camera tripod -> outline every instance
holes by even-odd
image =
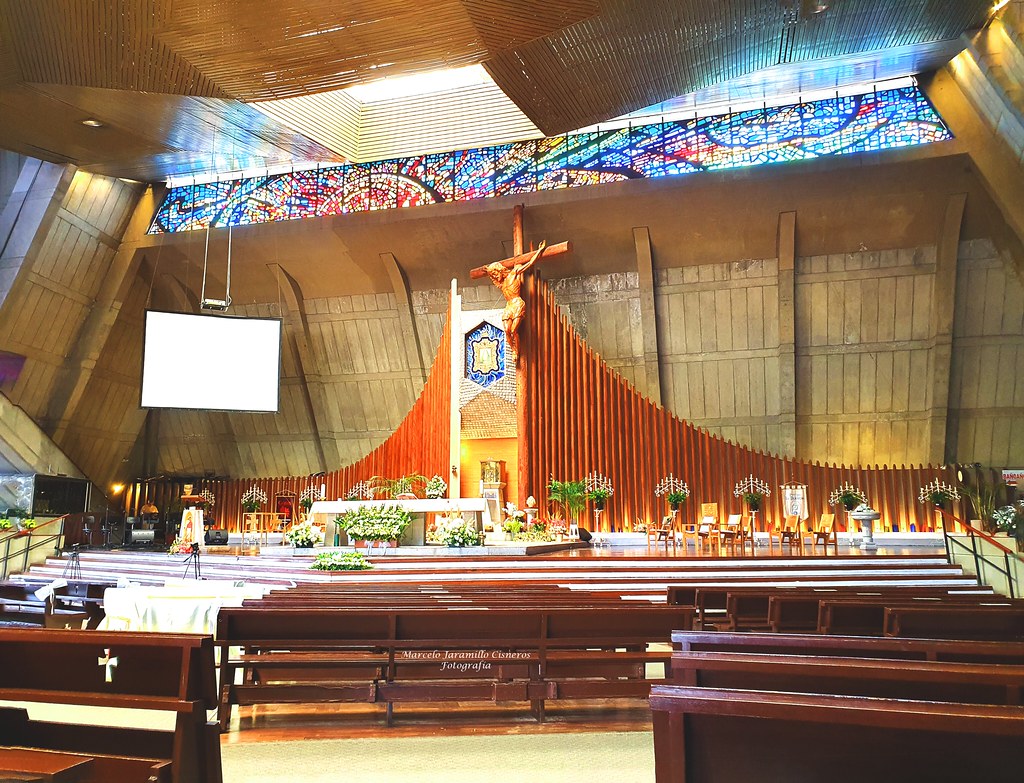
[[[193,542],[190,549],[190,553],[184,562],[185,568],[183,578],[187,578],[191,568],[193,574],[193,578],[197,580],[201,579],[200,550],[198,542]]]
[[[62,578],[66,580],[81,580],[82,578],[80,559],[80,544],[76,543],[71,546],[68,560],[62,572]]]

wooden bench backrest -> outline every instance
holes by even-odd
[[[900,660],[888,659],[882,666],[877,659],[774,654],[701,652],[675,652],[672,661],[672,674],[674,683],[704,687],[829,694],[969,703],[1021,704],[1021,693],[1024,686],[1024,665]]]
[[[1024,609],[1018,605],[1010,606],[945,606],[931,607],[904,606],[886,607],[883,624],[886,636],[944,639],[1024,640]]]
[[[838,636],[824,636],[811,634],[755,633],[737,633],[692,631],[672,634],[673,646],[680,650],[763,653],[768,654],[817,655],[845,657],[862,657],[903,659],[1021,664],[1024,659],[1024,642],[971,641]]]
[[[90,632],[32,629],[0,629],[0,697],[25,701],[42,701],[115,706],[130,697],[178,700],[182,702],[203,701],[210,710],[218,704],[214,678],[212,638],[194,635]],[[116,666],[110,668],[111,681],[107,682],[107,667],[98,661],[116,657]]]
[[[991,783],[1018,783],[1024,760],[1024,716],[1019,707],[950,704],[814,694],[799,694],[670,686],[652,686],[650,702],[654,715],[654,740],[657,783],[723,783],[735,781],[784,780],[788,783],[862,783],[869,780],[946,781],[975,780]],[[852,736],[866,751],[837,755],[835,750],[849,743]]]
[[[466,643],[504,646],[515,643],[535,645],[542,642],[562,643],[574,639],[627,643],[642,637],[645,641],[664,640],[667,644],[672,630],[688,626],[689,612],[681,607],[624,605],[620,607],[460,609],[430,608],[392,611],[370,610],[337,611],[332,609],[269,608],[222,608],[218,621],[218,638],[221,644],[270,644],[276,642],[282,646],[309,647],[356,644],[408,647]]]

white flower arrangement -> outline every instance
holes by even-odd
[[[324,535],[320,528],[310,523],[303,523],[294,526],[286,533],[286,537],[293,546],[300,547],[308,547],[317,545],[323,542]]]
[[[447,483],[438,475],[434,475],[425,483],[424,491],[427,498],[437,499],[443,497],[447,491],[448,487]]]
[[[364,570],[372,569],[373,565],[362,552],[344,552],[332,551],[318,553],[310,566],[310,570],[329,571]]]
[[[441,518],[435,523],[434,537],[438,542],[447,547],[475,546],[480,544],[480,536],[474,524],[463,519],[459,516]]]
[[[382,505],[380,506],[363,506],[348,512],[337,518],[337,522],[347,533],[350,540],[379,541],[399,540],[411,521],[411,514],[397,505]]]

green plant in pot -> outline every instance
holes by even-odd
[[[313,500],[309,497],[304,497],[299,500],[300,506],[306,514],[308,514],[313,504]]]
[[[689,493],[681,490],[676,490],[674,491],[670,491],[665,495],[671,511],[678,511],[680,505],[688,499]]]
[[[609,489],[602,487],[598,487],[588,492],[588,498],[593,502],[595,510],[603,510],[609,497],[613,493]]]
[[[587,494],[586,482],[582,480],[572,481],[560,481],[552,478],[547,488],[549,501],[559,504],[562,508],[566,519],[577,521],[586,504]]]
[[[381,506],[362,506],[339,517],[340,525],[347,533],[350,541],[391,541],[398,542],[411,522],[411,514],[397,505],[383,505]]]
[[[12,522],[8,518],[4,517],[5,518],[0,518],[0,532],[10,530],[12,527]]]
[[[369,480],[375,496],[382,496],[388,498],[395,499],[405,495],[414,495],[416,486],[423,486],[427,481],[426,477],[420,474],[413,473],[397,478],[388,478],[376,475]]]
[[[752,513],[760,511],[763,501],[764,496],[762,493],[753,491],[742,493],[742,501]]]
[[[848,512],[853,511],[857,506],[863,503],[867,503],[867,499],[866,494],[857,488],[847,483],[832,491],[829,497],[829,505],[834,506],[840,505]]]

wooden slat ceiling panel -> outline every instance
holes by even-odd
[[[226,93],[190,63],[159,40],[155,32],[165,17],[170,0],[33,0],[0,0],[0,36],[10,42],[24,81],[152,92],[227,97]]]
[[[583,127],[771,66],[951,39],[984,22],[990,3],[986,0],[843,0],[817,15],[806,11],[811,4],[788,0],[747,0],[725,3],[714,0],[601,0],[601,14],[521,46],[498,53],[484,64],[494,80],[545,134],[556,134]]]
[[[523,11],[522,4],[504,0],[431,0],[358,0],[340,5],[334,0],[179,0],[159,38],[236,98],[252,101],[308,94],[335,89],[389,76],[479,63],[489,55],[488,41],[506,46],[529,41],[595,12],[595,2],[579,0],[549,0],[539,12]]]

